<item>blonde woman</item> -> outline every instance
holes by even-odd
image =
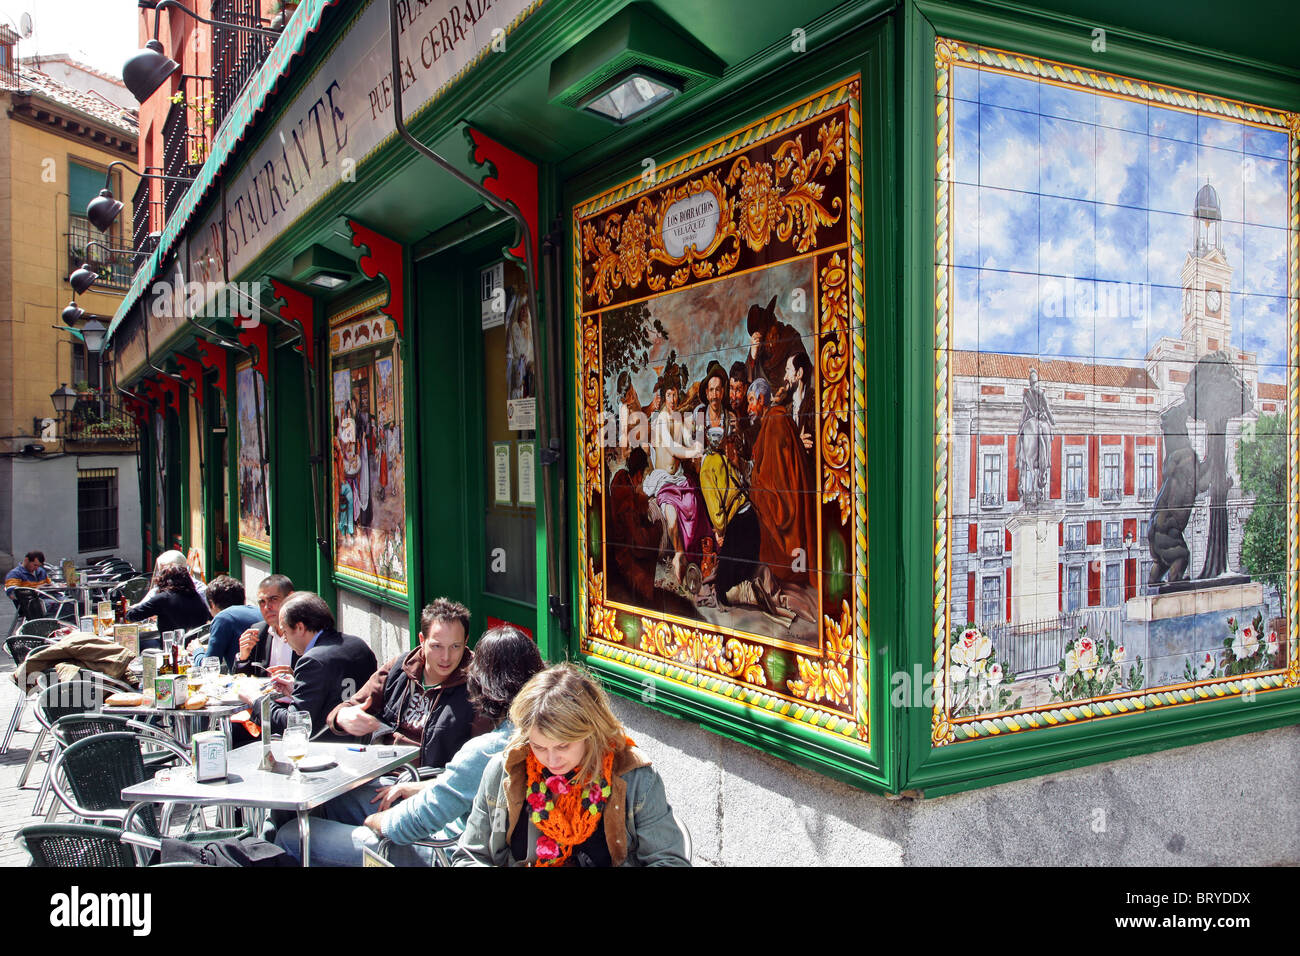
[[[662,779],[625,734],[600,685],[583,670],[567,662],[538,673],[520,690],[511,707],[510,720],[517,729],[505,753],[494,758],[485,771],[454,860],[459,866],[686,866],[685,843],[667,802]]]

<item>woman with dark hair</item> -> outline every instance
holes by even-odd
[[[178,629],[186,631],[199,626],[212,619],[206,602],[199,596],[187,567],[168,566],[157,572],[154,579],[155,589],[140,602],[127,610],[127,621],[135,622],[156,616],[159,631],[169,631]]]
[[[311,825],[311,861],[316,866],[361,866],[363,847],[376,848],[381,837],[393,843],[388,860],[398,866],[430,866],[431,851],[410,845],[420,840],[456,838],[462,830],[488,761],[503,751],[515,729],[507,717],[516,693],[545,666],[534,642],[515,627],[506,624],[488,630],[474,647],[474,656],[467,669],[467,692],[479,715],[493,724],[493,729],[468,740],[446,764],[443,772],[431,780],[393,785],[386,790],[377,811],[366,818],[364,825],[355,827],[326,819],[313,818]],[[298,856],[297,827],[283,827],[275,839],[290,855]]]

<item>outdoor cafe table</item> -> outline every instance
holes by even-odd
[[[310,743],[309,757],[327,756],[337,764],[328,770],[302,773],[302,779],[295,782],[286,774],[259,769],[263,744],[259,740],[228,753],[226,780],[201,783],[194,781],[190,767],[168,782],[148,781],[123,789],[121,797],[134,805],[158,803],[230,807],[248,807],[295,812],[299,823],[303,867],[308,865],[310,848],[309,812],[340,795],[355,789],[408,763],[418,755],[418,748],[413,746],[385,746],[315,742]],[[282,758],[282,745],[277,740],[272,749]]]
[[[102,713],[134,717],[160,717],[168,721],[171,734],[179,744],[187,747],[191,739],[192,721],[207,719],[209,728],[220,730],[230,737],[230,717],[249,706],[239,701],[229,703],[215,702],[197,710],[187,710],[183,708],[160,708],[153,706],[103,706]]]

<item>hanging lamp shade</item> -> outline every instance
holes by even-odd
[[[84,314],[84,310],[77,306],[73,300],[62,312],[61,317],[65,324],[72,324],[80,321]]]
[[[83,263],[80,268],[74,271],[69,278],[74,294],[83,294],[98,280],[99,274],[91,269],[90,263]]]
[[[144,104],[157,89],[174,73],[181,68],[178,63],[166,56],[160,42],[156,38],[148,41],[143,49],[126,61],[123,70],[123,82],[139,103]]]
[[[123,204],[115,199],[111,190],[107,188],[101,190],[99,196],[89,203],[86,210],[87,219],[98,229],[102,232],[108,231],[123,207]]]

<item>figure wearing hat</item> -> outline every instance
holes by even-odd
[[[801,352],[807,355],[806,343],[795,328],[776,319],[775,307],[778,296],[774,295],[765,308],[755,304],[750,307],[747,320],[747,329],[751,342],[746,364],[750,382],[761,377],[770,382],[780,383],[785,380],[788,362],[791,356]]]

